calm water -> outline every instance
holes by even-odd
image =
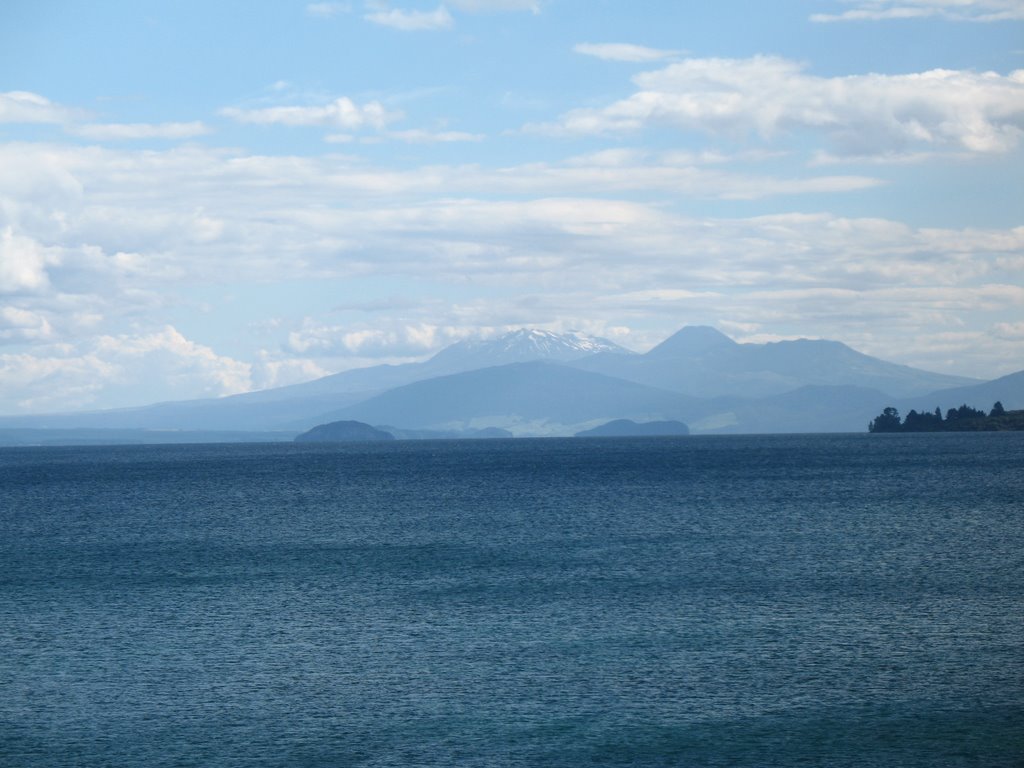
[[[0,766],[49,766],[1024,766],[1024,433],[391,443],[370,446],[252,445],[0,449]]]

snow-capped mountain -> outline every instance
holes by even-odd
[[[448,347],[438,353],[429,362],[451,370],[475,368],[541,360],[553,362],[568,362],[601,352],[624,354],[634,354],[628,350],[606,339],[577,332],[561,333],[536,329],[519,329],[493,339],[461,341]]]

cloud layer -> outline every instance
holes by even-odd
[[[408,360],[477,331],[527,324],[612,335],[636,349],[653,343],[685,320],[728,318],[752,337],[810,326],[821,336],[842,338],[869,352],[924,364],[943,353],[952,361],[1024,359],[1024,339],[1013,331],[1024,308],[1024,227],[1005,229],[912,227],[894,220],[802,212],[729,218],[687,215],[686,199],[840,192],[876,183],[868,178],[809,175],[795,179],[751,175],[727,156],[620,150],[573,157],[565,162],[497,168],[434,165],[395,172],[343,157],[266,156],[189,146],[157,151],[57,145],[0,145],[0,166],[16,170],[0,178],[0,336],[4,410],[71,408],[118,404],[138,382],[165,398],[226,394],[371,362]],[[221,353],[159,319],[193,303],[190,287],[199,284],[230,289],[240,276],[255,286],[304,281],[338,285],[334,319],[295,307],[269,330],[262,352],[247,359]],[[367,302],[361,288],[383,280],[417,285],[416,292]],[[901,349],[875,334],[879,325],[914,344]],[[658,191],[656,201],[633,200],[629,193]],[[149,381],[149,370],[160,371],[164,384]],[[126,320],[137,324],[134,332],[117,331]]]
[[[778,56],[758,56],[747,59],[690,59],[635,76],[635,94],[601,108],[583,108],[568,112],[555,124],[534,126],[530,129],[571,136],[627,134],[658,125],[734,139],[756,136],[764,142],[797,132],[818,135],[840,152],[861,155],[896,153],[925,148],[987,153],[1007,151],[1017,146],[1024,131],[1024,69],[1006,75],[948,70],[936,70],[906,75],[870,74],[828,78],[808,74],[805,66]]]
[[[130,38],[100,6],[88,31],[36,15],[39,35],[11,36],[9,90],[0,94],[0,413],[105,407],[229,393],[294,382],[361,365],[418,359],[455,340],[525,326],[586,331],[642,351],[686,323],[714,323],[743,341],[805,336],[835,338],[883,358],[949,372],[992,376],[1018,368],[1024,357],[1024,223],[1020,216],[1024,123],[1024,76],[1014,38],[1024,0],[828,0],[809,11],[752,5],[664,3],[646,12],[619,3],[583,5],[526,0],[343,0],[282,5],[244,17],[212,5],[200,30],[184,7],[150,8]],[[133,49],[138,71],[82,52]],[[46,40],[47,67],[28,53],[33,40]]]
[[[812,21],[821,23],[836,22],[895,20],[936,17],[954,21],[994,22],[1018,20],[1024,20],[1024,2],[1020,0],[845,0],[846,4],[855,7],[837,14],[819,13],[810,16]]]

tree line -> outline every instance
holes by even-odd
[[[957,408],[948,409],[944,418],[940,408],[936,407],[933,412],[910,410],[905,419],[901,419],[898,409],[888,406],[868,426],[869,432],[908,432],[1018,430],[1024,429],[1024,411],[1006,411],[1001,402],[997,401],[988,413],[964,404]]]

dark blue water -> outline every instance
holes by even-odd
[[[301,445],[161,446],[0,450],[0,766],[1024,766],[1024,433],[743,437],[664,439],[408,442],[352,447]]]

